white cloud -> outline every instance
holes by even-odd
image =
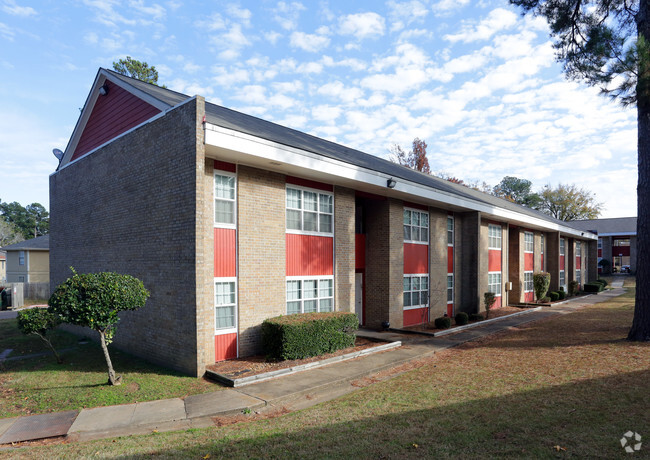
[[[226,7],[226,12],[232,17],[236,19],[241,21],[244,25],[249,26],[250,24],[250,20],[252,16],[252,12],[249,10],[244,8],[240,8],[239,6],[231,4]]]
[[[330,42],[329,38],[323,35],[311,34],[296,31],[291,34],[290,42],[291,46],[310,52],[317,52],[328,46]]]
[[[15,31],[4,23],[0,22],[0,36],[1,36],[9,41],[13,41],[15,36]]]
[[[306,9],[302,3],[298,2],[293,2],[289,3],[281,1],[277,4],[273,18],[284,30],[292,30],[296,29],[299,17],[300,17],[300,12]]]
[[[263,33],[265,40],[274,45],[275,45],[281,36],[283,35],[279,33],[274,31]]]
[[[341,107],[335,106],[323,105],[319,105],[312,108],[311,113],[313,118],[319,121],[328,123],[332,123],[341,115],[342,111]]]
[[[299,65],[296,70],[300,73],[311,74],[317,74],[321,73],[323,69],[323,65],[317,62],[310,62]]]
[[[149,16],[154,20],[159,21],[165,17],[166,11],[164,7],[158,4],[154,4],[151,6],[146,6],[143,0],[129,0],[129,6],[139,12],[145,15]]]
[[[385,34],[385,19],[377,13],[371,12],[352,14],[341,17],[339,21],[339,32],[343,35],[353,35],[357,40],[361,40],[369,38],[376,38]]]
[[[453,74],[470,72],[482,68],[488,60],[487,56],[482,51],[477,51],[471,54],[458,57],[447,62],[443,67],[445,71]]]
[[[463,7],[468,4],[470,0],[441,0],[432,6],[433,11],[437,13],[447,13],[453,10],[459,9]]]
[[[187,72],[188,73],[193,74],[197,72],[202,69],[201,65],[194,64],[193,62],[186,62],[183,66],[183,71]]]
[[[353,87],[346,87],[341,81],[335,81],[323,85],[317,90],[318,94],[338,99],[345,103],[351,103],[363,96],[363,92],[361,89]]]
[[[221,59],[228,60],[232,60],[239,57],[243,48],[251,45],[251,43],[244,33],[243,34],[241,24],[232,24],[227,31],[211,38],[212,43],[215,51],[218,51],[218,55]]]
[[[31,7],[20,6],[16,4],[15,0],[5,0],[4,4],[2,7],[2,9],[5,13],[16,16],[27,17],[37,15],[37,13],[35,9]]]
[[[114,6],[120,6],[115,0],[83,0],[83,3],[96,11],[94,20],[109,27],[118,27],[119,24],[123,24],[131,26],[136,25],[138,21],[135,19],[128,19],[115,11],[113,10]]]
[[[477,25],[469,21],[463,24],[459,33],[455,34],[448,34],[443,37],[446,40],[452,42],[460,42],[467,43],[476,41],[487,40],[496,33],[514,26],[517,22],[518,16],[513,12],[502,8],[498,8],[491,11],[485,19],[481,20]]]
[[[250,79],[249,71],[246,69],[236,69],[218,68],[214,70],[216,74],[212,79],[219,87],[223,87],[227,88],[236,85],[247,83]]]
[[[427,15],[429,11],[423,3],[417,0],[413,0],[405,2],[399,2],[394,0],[390,0],[387,4],[390,10],[389,17],[391,24],[391,31],[400,31],[414,22],[421,22]]]

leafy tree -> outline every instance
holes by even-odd
[[[541,202],[541,198],[538,194],[531,191],[532,181],[511,176],[505,176],[498,185],[495,186],[492,190],[493,195],[507,199],[516,203],[522,205],[532,208],[537,208]]]
[[[536,297],[538,301],[541,301],[546,295],[550,286],[551,275],[547,272],[538,272],[533,275],[533,285]]]
[[[484,293],[484,304],[486,312],[485,320],[486,318],[487,320],[489,316],[489,312],[492,307],[496,302],[496,297],[494,293],[489,291]]]
[[[424,173],[431,174],[431,172],[426,151],[427,145],[425,141],[418,138],[414,138],[412,146],[412,150],[407,153],[399,145],[395,144],[391,150],[391,160],[399,164]]]
[[[113,63],[113,69],[120,74],[134,78],[151,84],[158,85],[158,72],[154,66],[150,66],[146,62],[133,59],[128,55],[125,59],[121,59]],[[162,87],[165,88],[164,84]]]
[[[19,242],[23,241],[24,237],[20,231],[15,225],[4,220],[0,218],[0,247],[2,247]]]
[[[557,59],[563,63],[567,77],[584,81],[593,86],[598,86],[604,94],[618,100],[624,105],[636,104],[637,112],[638,144],[637,227],[637,246],[636,301],[633,323],[628,335],[629,340],[650,341],[650,251],[650,155],[650,12],[648,0],[613,1],[607,0],[596,0],[592,2],[569,0],[509,0],[513,4],[522,7],[524,12],[544,17],[549,23],[557,52]]]
[[[26,335],[33,334],[39,336],[46,344],[50,348],[56,359],[59,365],[63,362],[56,350],[47,336],[48,331],[58,326],[61,322],[61,318],[46,309],[36,308],[32,308],[19,311],[17,316],[18,326],[21,332]]]
[[[547,214],[560,220],[569,221],[587,219],[594,219],[598,217],[602,208],[602,204],[595,201],[595,196],[589,191],[579,188],[575,185],[569,185],[559,184],[557,188],[553,188],[549,185],[544,186],[540,194],[541,202],[537,208]]]
[[[49,231],[49,214],[40,203],[33,203],[24,208],[19,202],[8,203],[4,202],[0,202],[0,212],[4,221],[13,224],[20,232],[24,239],[28,239],[47,234]]]
[[[116,376],[107,347],[112,341],[119,318],[117,314],[121,311],[134,310],[143,307],[149,294],[140,280],[131,276],[109,272],[78,274],[73,270],[73,276],[57,287],[48,302],[50,312],[61,317],[63,322],[90,328],[98,332],[100,336],[100,340],[108,368],[109,385],[121,385],[121,376]]]

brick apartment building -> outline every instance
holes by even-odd
[[[637,217],[626,217],[624,218],[608,218],[589,220],[575,221],[570,224],[579,229],[585,230],[598,235],[597,250],[598,272],[603,274],[618,273],[636,273],[637,243],[636,235],[637,225]],[[603,265],[600,264],[603,259],[608,262]]]
[[[374,156],[206,102],[201,96],[191,97],[100,69],[57,171],[50,176],[51,230],[51,287],[69,278],[71,265],[79,272],[116,271],[141,278],[152,295],[143,309],[123,314],[115,346],[192,375],[202,375],[206,364],[260,352],[260,323],[270,316],[312,311],[354,311],[366,327],[379,328],[384,320],[397,328],[422,323],[444,314],[480,311],[484,291],[496,292],[499,306],[533,300],[532,273],[543,270],[551,273],[551,290],[572,280],[584,282],[597,276],[596,236],[535,211],[386,161]]]

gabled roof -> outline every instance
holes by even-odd
[[[206,101],[206,122],[217,126],[253,136],[272,142],[312,153],[405,180],[468,200],[490,206],[504,209],[566,227],[571,227],[572,224],[551,217],[543,213],[491,195],[430,175],[419,172],[373,155],[268,121],[223,107]],[[90,94],[96,92],[103,81],[107,79],[136,94],[163,110],[169,109],[190,99],[190,96],[122,75],[110,70],[101,68]],[[71,156],[68,152],[72,143],[72,139],[60,166],[64,166]],[[84,111],[93,109],[84,106]],[[79,123],[73,136],[77,134]]]
[[[25,250],[27,251],[32,250],[49,250],[49,235],[42,236],[26,240],[3,247],[2,250],[6,251]]]
[[[608,218],[589,220],[574,221],[569,223],[574,227],[583,230],[595,232],[602,236],[619,235],[627,235],[636,234],[637,226],[637,217],[627,217],[623,218]]]

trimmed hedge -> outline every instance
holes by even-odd
[[[355,336],[354,331],[358,329],[359,321],[355,313],[344,312],[329,312],[325,313],[308,313],[274,317],[264,321],[261,328],[262,336],[262,343],[268,359],[277,360],[285,360],[300,359],[329,353],[353,346],[355,342]]]
[[[549,292],[549,295],[551,302],[558,301],[560,298],[560,294],[556,291],[553,291]]]
[[[484,320],[484,316],[481,314],[475,313],[473,313],[469,315],[469,320],[472,321],[482,321]]]
[[[451,319],[452,318],[444,316],[446,317],[440,317],[435,319],[434,322],[436,328],[439,329],[447,329],[451,327]]]
[[[599,279],[594,282],[597,282],[603,285],[603,288],[607,286],[608,284],[607,280],[603,279]]]
[[[468,324],[469,320],[469,317],[467,313],[463,312],[460,312],[455,315],[455,321],[456,325],[464,325]]]
[[[566,297],[566,292],[561,288],[559,291],[555,291],[559,294],[559,299],[562,300],[564,300]]]
[[[602,284],[603,283],[594,282],[590,283],[586,283],[583,287],[584,292],[591,292],[589,293],[597,292],[601,292],[604,288]]]

